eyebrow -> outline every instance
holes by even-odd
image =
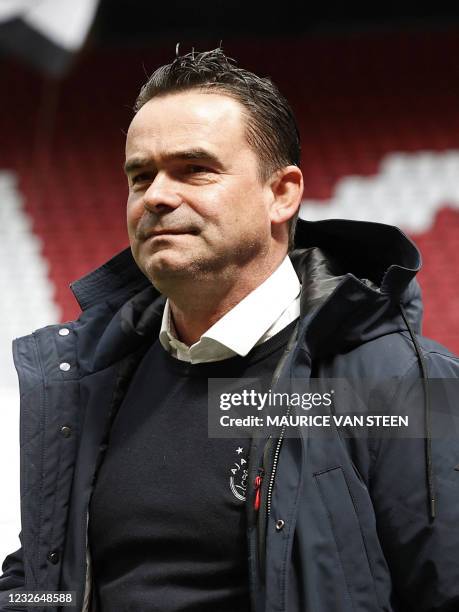
[[[161,160],[168,161],[182,160],[187,161],[207,161],[219,169],[223,169],[223,166],[217,156],[204,149],[198,148],[194,148],[192,149],[180,150],[170,152],[161,156]],[[127,160],[124,166],[124,170],[127,175],[134,171],[147,166],[152,165],[152,158],[138,156],[128,160]]]

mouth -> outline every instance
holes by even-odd
[[[151,239],[156,237],[165,236],[176,235],[191,234],[195,232],[185,230],[167,229],[163,229],[161,230],[153,231],[148,233],[146,237],[146,239]]]
[[[180,240],[179,236],[194,236],[198,234],[197,230],[189,228],[175,229],[177,228],[163,229],[159,229],[146,232],[140,239],[142,243],[153,246],[157,243],[158,247],[161,243],[174,243]]]

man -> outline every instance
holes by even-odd
[[[442,347],[419,336],[421,307],[415,276],[421,265],[416,247],[395,227],[346,221],[297,222],[294,251],[287,252],[303,189],[297,128],[289,105],[271,82],[237,67],[219,50],[181,56],[155,72],[140,93],[126,143],[126,170],[129,186],[127,221],[131,248],[72,286],[83,312],[78,322],[46,328],[16,342],[14,348],[22,395],[22,549],[6,558],[0,583],[4,597],[21,591],[46,590],[76,591],[77,610],[176,611],[180,610],[349,612],[366,611],[451,611],[459,608],[458,520],[459,516],[459,445],[456,439],[433,439],[429,430],[433,414],[427,379],[458,377],[459,361]],[[273,385],[292,379],[329,378],[391,380],[391,392],[378,397],[389,412],[402,394],[401,388],[423,382],[427,432],[425,439],[343,438],[336,432],[326,437],[272,437],[266,439],[212,439],[207,434],[207,382],[209,378],[271,377]],[[236,488],[229,485],[232,466],[245,471]]]

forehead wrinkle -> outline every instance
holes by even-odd
[[[201,147],[193,147],[175,151],[160,153],[158,156],[160,163],[179,160],[180,161],[208,161],[221,168],[223,166],[217,155]],[[126,173],[132,172],[132,171],[145,166],[155,165],[154,158],[153,156],[143,155],[137,155],[127,160],[124,167]]]
[[[200,159],[222,164],[226,157],[231,157],[243,148],[248,148],[254,154],[253,148],[248,141],[247,136],[248,117],[243,106],[231,97],[226,95],[194,92],[190,97],[185,93],[166,97],[153,98],[142,107],[134,118],[129,129],[126,143],[127,167],[132,167],[130,163],[131,158],[141,158],[144,165],[155,166],[163,161],[172,159],[191,160]],[[216,109],[208,105],[209,97],[227,98],[222,108]],[[171,125],[169,120],[171,108],[175,111],[182,109],[180,120]],[[198,96],[204,103],[192,109],[193,103]],[[197,153],[201,148],[202,154]]]

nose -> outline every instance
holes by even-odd
[[[154,179],[144,193],[143,200],[144,207],[147,211],[155,213],[164,213],[179,207],[182,202],[182,198],[177,191],[175,182],[164,173],[158,172]]]

